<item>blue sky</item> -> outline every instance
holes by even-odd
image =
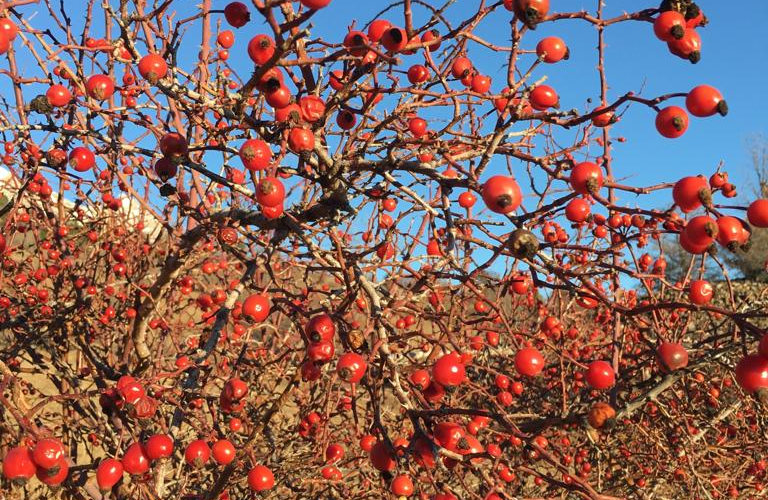
[[[624,22],[606,28],[606,58],[610,102],[630,90],[648,98],[672,92],[686,92],[700,84],[709,84],[721,90],[731,107],[729,117],[691,118],[690,128],[682,138],[672,140],[661,137],[654,128],[655,111],[635,103],[612,130],[612,137],[625,136],[629,141],[614,144],[614,174],[625,183],[637,186],[651,185],[698,173],[711,174],[721,160],[742,194],[748,194],[743,185],[750,164],[744,141],[748,136],[760,133],[768,134],[765,118],[768,114],[768,105],[762,93],[768,86],[768,44],[764,35],[763,19],[768,18],[768,2],[748,1],[751,10],[741,9],[736,15],[730,2],[703,0],[699,3],[711,22],[700,31],[703,41],[703,61],[695,65],[671,55],[664,44],[655,38],[650,22]],[[595,27],[581,20],[564,20],[553,23],[546,23],[524,37],[522,49],[534,49],[537,42],[545,36],[556,35],[564,39],[572,51],[570,60],[537,68],[531,81],[548,74],[548,83],[558,91],[563,109],[591,110],[599,100]],[[330,7],[316,13],[312,20],[312,36],[340,42],[354,20],[360,28],[390,2],[381,0],[332,0]],[[492,90],[497,92],[504,86],[506,57],[470,41],[469,54],[479,70],[493,78]],[[248,75],[252,64],[245,53],[245,46],[252,35],[270,31],[257,14],[253,21],[236,32],[236,45],[231,51],[230,63],[243,76]],[[511,13],[501,8],[485,19],[475,32],[498,45],[508,45]],[[180,55],[182,67],[189,69],[195,62],[200,23],[195,23],[190,29]],[[605,17],[652,7],[652,3],[623,0],[606,0]],[[459,0],[445,12],[453,23],[472,14],[480,4],[479,0]],[[598,1],[552,0],[554,11],[594,10]],[[666,190],[642,198],[643,207],[667,208],[671,203],[671,192]],[[37,12],[40,6],[26,6],[19,9],[39,29],[47,28],[47,12]],[[401,6],[381,16],[396,24],[404,25]],[[183,8],[177,19],[193,13],[195,2],[178,1],[172,8]],[[402,70],[424,61],[421,54],[403,57]],[[415,24],[419,26],[428,19],[427,11],[415,4]],[[502,160],[494,160],[487,174],[502,173],[506,168]],[[92,37],[104,36],[100,19],[94,23]],[[634,196],[624,194],[619,203],[634,205]],[[518,177],[525,175],[519,163],[512,168]],[[228,29],[222,15],[216,14],[215,21]],[[222,0],[214,2],[214,8],[222,9],[228,2]],[[84,22],[70,10],[75,25]],[[684,98],[669,102],[683,107]],[[7,90],[7,80],[3,80],[0,87]],[[434,6],[443,3],[430,0]]]
[[[606,29],[606,61],[610,100],[632,90],[647,98],[672,92],[686,92],[700,84],[709,84],[721,90],[731,109],[727,117],[691,118],[689,129],[683,137],[673,140],[663,138],[655,131],[653,110],[634,103],[620,123],[613,127],[612,134],[628,137],[628,141],[614,148],[614,165],[616,177],[627,177],[627,183],[634,185],[650,185],[697,173],[712,173],[721,159],[732,179],[739,183],[748,172],[749,160],[745,147],[745,138],[753,133],[767,133],[768,99],[763,95],[768,86],[768,45],[763,20],[768,18],[768,2],[754,0],[743,2],[750,8],[735,10],[731,2],[704,0],[698,2],[711,21],[700,31],[703,41],[703,58],[695,65],[671,55],[664,44],[654,37],[651,24],[644,22],[622,22]],[[536,76],[549,75],[548,84],[556,88],[561,97],[562,107],[584,109],[587,96],[599,103],[595,48],[597,37],[595,28],[582,20],[567,20],[543,25],[525,37],[524,49],[534,49],[537,41],[545,36],[556,35],[564,39],[572,51],[571,59],[554,65],[541,65]],[[381,1],[333,0],[330,6],[315,15],[313,33],[332,36],[356,18],[358,26],[370,20],[388,2]],[[494,78],[493,90],[500,90],[506,77],[503,57],[476,44],[470,44],[469,52],[477,67]],[[479,25],[478,33],[499,44],[509,44],[509,13],[501,8]],[[604,15],[610,17],[654,6],[653,2],[607,0]],[[594,11],[597,1],[552,0],[553,11]],[[448,17],[456,21],[463,13],[475,11],[480,2],[475,0],[461,0],[449,9]],[[402,23],[402,8],[396,8],[382,16],[395,23]],[[670,196],[668,191],[661,196],[653,196],[654,202],[666,206]],[[405,65],[419,63],[420,55],[405,57]],[[683,106],[684,99],[675,99],[672,103]]]
[[[671,140],[661,137],[654,129],[654,111],[635,103],[612,130],[613,136],[626,136],[628,141],[614,148],[614,166],[617,177],[625,177],[632,185],[649,185],[696,173],[711,173],[721,159],[737,184],[743,178],[749,164],[744,139],[751,134],[768,133],[765,118],[768,114],[768,102],[762,94],[768,86],[768,45],[762,21],[768,17],[768,2],[751,0],[749,14],[735,13],[729,2],[702,0],[700,4],[711,23],[700,31],[703,41],[703,59],[695,66],[668,53],[665,45],[653,36],[651,24],[644,22],[624,22],[606,29],[609,100],[632,90],[649,98],[669,92],[685,92],[697,85],[705,83],[719,88],[729,103],[730,113],[725,119],[718,116],[705,119],[692,117],[689,129],[682,138]],[[556,35],[564,39],[571,50],[571,59],[552,65],[539,65],[534,79],[546,74],[560,95],[562,108],[588,109],[586,98],[599,102],[596,63],[596,29],[582,20],[566,20],[542,25],[524,38],[523,49],[534,49],[537,41],[545,36]],[[333,0],[328,8],[315,13],[311,35],[340,42],[353,20],[361,27],[390,2],[382,0]],[[494,79],[492,90],[497,91],[504,87],[505,57],[470,41],[469,52],[477,68]],[[251,64],[244,52],[248,38],[268,29],[255,14],[253,22],[236,31],[237,43],[231,51],[231,64],[244,76]],[[510,13],[502,8],[486,18],[477,30],[478,34],[495,43],[508,45]],[[606,17],[653,6],[651,2],[607,0],[605,10]],[[445,13],[454,22],[476,10],[480,0],[460,0]],[[594,10],[597,1],[557,0],[552,2],[554,11]],[[403,24],[401,6],[382,16],[396,24]],[[31,20],[35,28],[46,28],[47,14],[39,11]],[[423,61],[422,55],[404,56],[403,69]],[[427,11],[415,4],[415,23],[425,22]],[[27,16],[40,9],[35,6],[26,6],[18,9]],[[194,3],[174,2],[174,8],[194,9]],[[196,57],[196,50],[183,51],[182,59]],[[660,205],[666,205],[667,194],[653,197]],[[196,41],[199,22],[187,34]],[[221,0],[214,3],[214,8],[223,8],[229,1]],[[102,35],[98,20],[94,25],[94,36]],[[676,99],[673,103],[683,106],[683,99]],[[83,19],[73,16],[76,26]],[[443,3],[430,0],[434,6]]]

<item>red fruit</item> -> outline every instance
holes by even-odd
[[[439,240],[434,239],[430,239],[427,245],[427,256],[436,256],[438,257],[443,255]]]
[[[125,472],[132,475],[140,475],[146,473],[149,469],[149,458],[147,457],[145,447],[140,443],[132,443],[126,450],[121,461]]]
[[[749,206],[747,212],[747,216],[750,224],[759,228],[768,228],[768,199],[759,199],[752,202]]]
[[[596,115],[592,119],[592,124],[598,127],[606,127],[616,122],[617,118],[613,111],[607,111],[607,107],[601,106],[595,109]]]
[[[165,60],[159,54],[149,54],[141,58],[138,67],[139,73],[147,80],[151,83],[155,83],[166,76],[168,71],[168,66]]]
[[[655,20],[653,27],[656,37],[663,42],[670,42],[681,39],[684,35],[686,27],[686,21],[684,16],[680,13],[674,10],[670,10],[661,13]]]
[[[395,459],[384,441],[378,441],[371,449],[369,457],[374,468],[382,472],[393,471],[397,463]]]
[[[119,395],[125,402],[132,405],[137,401],[145,396],[146,394],[144,387],[134,378],[130,376],[122,376],[118,381],[116,388]]]
[[[671,53],[681,58],[686,59],[695,64],[701,60],[701,39],[697,32],[691,28],[686,28],[681,39],[676,39],[668,43],[668,47]]]
[[[2,55],[6,53],[10,48],[10,40],[7,35],[4,31],[0,31],[0,55]]]
[[[706,179],[702,176],[690,176],[680,179],[673,188],[672,196],[675,203],[685,213],[693,211],[700,207],[703,204],[709,205],[711,201],[711,192]]]
[[[549,9],[549,0],[504,0],[505,7],[509,10],[513,10],[516,16],[525,24],[532,28],[546,17]]]
[[[321,475],[324,479],[328,480],[337,481],[343,479],[343,474],[337,467],[333,466],[326,466],[321,469]]]
[[[263,34],[258,34],[252,38],[249,42],[247,50],[249,56],[254,63],[258,65],[263,65],[269,61],[275,53],[276,47],[274,40],[269,35]]]
[[[407,497],[413,494],[414,487],[413,483],[411,479],[408,475],[403,474],[395,477],[392,482],[390,486],[390,491],[394,494],[398,496],[403,496]]]
[[[22,485],[36,473],[36,466],[32,458],[32,454],[28,448],[20,446],[9,450],[2,464],[2,472],[4,477],[8,480],[18,485]]]
[[[728,107],[720,92],[715,88],[708,85],[700,85],[691,90],[686,97],[686,107],[691,114],[698,117],[707,117],[718,113],[722,116],[726,116],[728,112]]]
[[[273,67],[266,70],[257,83],[257,89],[267,94],[274,91],[279,88],[284,86],[285,78],[282,71],[278,68]],[[290,92],[285,91],[290,95]]]
[[[285,106],[274,110],[275,120],[282,123],[289,122],[293,123],[298,122],[301,118],[301,109],[298,104],[294,103],[290,103]],[[270,153],[271,156],[271,150]]]
[[[71,150],[68,157],[69,165],[75,170],[79,172],[85,172],[91,170],[95,165],[95,156],[93,152],[86,147],[80,146]]]
[[[174,445],[173,439],[169,435],[163,434],[155,434],[148,438],[145,444],[145,450],[147,458],[151,461],[168,458],[173,455]]]
[[[484,75],[477,74],[472,77],[470,86],[472,91],[483,94],[489,92],[491,85],[491,78]]]
[[[59,440],[46,438],[38,441],[32,451],[32,458],[36,465],[41,468],[49,471],[55,468],[58,463],[65,457],[65,451],[63,445]]]
[[[222,48],[227,49],[231,48],[234,44],[235,39],[233,31],[226,30],[219,33],[217,37],[217,42]]]
[[[591,211],[590,204],[582,198],[574,198],[566,205],[565,212],[566,217],[569,221],[578,223],[586,221]]]
[[[679,242],[682,248],[689,253],[696,255],[704,254],[710,246],[707,244],[696,244],[691,241],[684,231],[680,235]]]
[[[36,472],[36,477],[44,484],[51,486],[58,486],[66,480],[69,470],[69,466],[65,458],[61,457],[54,467],[48,470],[39,467]]]
[[[418,138],[422,137],[426,134],[427,130],[427,124],[426,120],[418,117],[414,117],[409,120],[408,125],[409,130],[413,136]]]
[[[346,110],[341,110],[337,115],[336,121],[338,126],[343,130],[349,130],[353,128],[356,124],[357,120],[355,114],[350,111]]]
[[[587,382],[593,389],[603,390],[612,387],[615,383],[615,373],[610,363],[603,361],[593,361],[588,367],[585,376]]]
[[[305,122],[313,123],[321,119],[324,115],[326,110],[325,103],[319,96],[312,95],[302,97],[299,101],[299,104],[301,117]]]
[[[704,280],[695,280],[691,282],[689,289],[689,299],[693,304],[702,305],[709,303],[713,297],[713,288],[711,284]]]
[[[351,54],[356,57],[364,57],[368,51],[368,46],[370,42],[367,35],[360,31],[352,30],[344,38],[343,44]]]
[[[71,102],[72,96],[68,88],[63,85],[57,84],[53,84],[46,92],[46,97],[49,103],[54,107],[63,107],[67,105]]]
[[[512,93],[509,87],[505,87],[499,94],[499,97],[494,99],[494,106],[499,113],[504,112],[507,107],[509,103],[510,98],[512,97]],[[514,109],[514,105],[512,108]]]
[[[288,142],[289,148],[295,153],[309,152],[313,150],[315,145],[315,137],[311,130],[300,128],[292,128],[289,133]]]
[[[235,2],[231,2],[224,8],[224,14],[227,21],[232,27],[239,28],[250,22],[250,14],[247,6],[241,2],[237,1]]]
[[[439,422],[434,429],[434,436],[436,441],[444,448],[454,451],[457,449],[459,441],[466,436],[465,428],[453,422]]]
[[[430,78],[430,74],[428,68],[422,65],[414,65],[409,68],[407,75],[409,82],[413,85],[426,82]]]
[[[593,162],[582,162],[575,165],[571,171],[569,180],[572,187],[575,192],[582,195],[586,195],[599,192],[603,185],[603,176],[601,168]]]
[[[330,4],[331,0],[300,0],[300,3],[309,9],[317,10],[325,7]]]
[[[202,440],[194,440],[185,448],[185,460],[187,464],[195,468],[202,468],[209,460],[211,451],[207,443]]]
[[[363,451],[370,453],[377,441],[373,435],[367,434],[360,439],[360,446]]]
[[[696,247],[709,247],[715,240],[718,234],[718,227],[716,222],[709,216],[696,216],[687,223],[681,234],[681,239],[685,239],[692,245]]]
[[[243,303],[242,310],[242,314],[248,318],[253,322],[257,322],[257,323],[265,321],[269,315],[270,311],[269,299],[264,295],[260,294],[253,294],[248,296]]]
[[[96,479],[100,490],[104,494],[111,490],[122,478],[124,471],[122,463],[118,460],[113,458],[108,458],[101,461],[96,471]]]
[[[408,44],[408,38],[406,32],[401,27],[391,26],[384,31],[379,42],[390,52],[399,52]]]
[[[455,352],[451,352],[438,358],[433,367],[432,372],[432,376],[435,381],[441,385],[447,387],[460,385],[465,380],[466,376],[465,366],[459,353]]]
[[[374,43],[378,43],[385,31],[391,27],[391,23],[387,20],[377,19],[372,22],[369,26],[368,33],[368,37],[370,41]]]
[[[728,185],[728,172],[716,172],[710,176],[709,182],[711,189],[721,189]]]
[[[473,68],[471,61],[465,57],[459,57],[454,60],[451,68],[451,72],[454,78],[460,79],[464,78],[470,74]]]
[[[159,148],[164,156],[173,157],[178,157],[187,156],[188,152],[188,144],[185,138],[181,134],[174,132],[164,134],[159,143]]]
[[[529,92],[529,101],[532,107],[536,110],[542,111],[551,108],[555,108],[559,107],[559,97],[556,91],[551,87],[547,85],[539,85]]]
[[[111,77],[103,74],[96,74],[89,78],[86,83],[86,91],[89,96],[97,100],[105,100],[111,97],[114,93],[115,88],[114,86],[114,82]]]
[[[232,402],[237,402],[244,398],[248,393],[248,385],[242,380],[236,377],[228,380],[225,384],[222,392],[222,396]]]
[[[335,346],[332,341],[320,340],[322,341],[311,343],[307,349],[307,353],[309,360],[318,364],[328,363],[335,356]]]
[[[280,206],[282,205],[285,198],[285,189],[281,181],[275,177],[264,177],[259,182],[256,188],[256,200],[260,205],[269,207]]]
[[[680,343],[664,342],[657,347],[656,353],[661,363],[661,367],[666,371],[674,371],[683,368],[687,366],[689,358],[687,350]]]
[[[358,383],[363,377],[366,370],[367,364],[364,358],[359,354],[352,352],[348,352],[339,357],[337,364],[337,372],[342,380],[352,383]]]
[[[441,44],[441,37],[439,32],[435,29],[431,29],[423,33],[420,40],[422,43],[426,45],[425,50],[429,52],[435,52],[440,48]]]
[[[535,377],[542,371],[545,365],[545,360],[539,351],[532,347],[528,347],[522,349],[515,354],[515,367],[518,373],[530,377]]]
[[[248,472],[247,481],[250,488],[256,492],[266,491],[272,489],[275,484],[275,479],[271,470],[263,465],[257,465]]]
[[[272,160],[272,152],[268,144],[264,141],[260,139],[251,139],[243,143],[239,151],[239,156],[245,168],[252,171],[259,171],[267,168]]]
[[[746,356],[740,360],[735,369],[735,375],[737,383],[750,395],[760,389],[764,390],[768,389],[768,358],[762,356],[758,354],[753,354]]]
[[[18,32],[18,27],[8,17],[0,18],[0,32],[3,32],[7,37],[9,41],[13,41],[16,37]]]
[[[513,177],[497,175],[488,179],[482,186],[481,195],[488,209],[496,213],[507,214],[515,211],[520,205],[522,201],[522,194],[519,186]]]
[[[340,461],[344,456],[345,451],[343,445],[336,443],[332,443],[328,445],[325,451],[325,459],[326,463],[334,463]]]
[[[461,194],[458,199],[459,205],[463,208],[467,209],[472,207],[476,202],[476,196],[472,192],[466,191]]]
[[[305,334],[312,342],[327,341],[332,341],[336,332],[336,328],[332,318],[326,314],[322,314],[312,317],[305,327]]]
[[[728,247],[742,245],[748,241],[750,234],[745,228],[741,220],[735,217],[729,216],[722,216],[717,218],[718,232],[717,241],[723,246]]]
[[[216,463],[220,465],[226,465],[230,463],[235,459],[236,451],[234,445],[228,440],[222,439],[215,442],[212,448],[212,456]]]
[[[560,61],[569,57],[569,51],[565,43],[561,38],[554,36],[550,36],[539,41],[536,48],[537,56],[546,63],[555,63]]]
[[[154,170],[158,177],[164,182],[176,176],[178,169],[177,164],[173,162],[169,157],[163,157],[158,159],[154,166]]]
[[[677,106],[670,106],[663,109],[657,114],[655,122],[657,131],[664,137],[669,138],[677,138],[683,135],[687,131],[689,121],[687,113],[681,108]]]
[[[410,376],[409,379],[412,384],[424,390],[429,386],[430,382],[430,376],[428,371],[424,369],[415,370]]]

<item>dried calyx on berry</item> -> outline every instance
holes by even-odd
[[[29,110],[42,114],[49,114],[53,111],[53,107],[46,96],[41,94],[32,99],[29,105]]]
[[[529,259],[534,257],[538,251],[540,245],[538,240],[533,233],[525,229],[517,229],[511,233],[508,240],[508,247],[513,256],[520,259]]]

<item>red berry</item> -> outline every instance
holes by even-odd
[[[147,80],[151,83],[155,83],[165,77],[168,71],[168,66],[165,60],[159,54],[149,54],[141,58],[138,67],[139,73]]]
[[[35,474],[37,469],[32,457],[32,454],[28,448],[20,446],[9,450],[3,461],[2,468],[3,476],[8,480],[16,484],[21,485],[31,478]]]
[[[212,447],[212,455],[217,464],[222,465],[226,465],[230,463],[235,459],[236,451],[234,446],[228,439],[223,439],[216,441]]]
[[[33,460],[38,467],[47,470],[53,469],[65,456],[65,451],[63,445],[59,440],[46,438],[38,441],[32,451]]]
[[[528,347],[522,349],[515,354],[515,367],[518,373],[526,376],[533,377],[539,374],[543,370],[545,362],[543,357],[539,351],[532,347]]]
[[[248,472],[247,481],[249,486],[253,491],[258,492],[270,490],[274,487],[275,481],[274,475],[270,469],[262,465],[257,465]]]
[[[464,363],[462,363],[461,356],[456,352],[451,352],[438,358],[433,367],[432,374],[435,381],[443,386],[456,386],[461,384],[466,378],[466,373]]]
[[[269,315],[270,311],[269,299],[265,295],[259,294],[254,294],[247,297],[243,303],[242,310],[242,314],[252,321],[257,323],[264,322]]]
[[[735,369],[735,375],[737,383],[743,388],[745,392],[751,394],[755,392],[759,389],[768,389],[768,358],[756,354],[746,356],[740,360]]]
[[[145,449],[148,459],[152,461],[171,457],[173,455],[174,445],[173,439],[169,435],[163,434],[155,434],[148,438],[145,444]]]
[[[497,175],[490,178],[483,184],[481,194],[483,199],[489,210],[497,213],[506,214],[514,212],[520,205],[522,201],[522,194],[519,186],[514,178],[501,175]]]
[[[132,475],[140,475],[146,473],[149,469],[149,458],[147,457],[145,447],[140,443],[132,443],[126,450],[121,461],[125,472]]]
[[[342,380],[352,383],[358,383],[363,377],[366,370],[367,364],[364,358],[358,354],[351,351],[340,356],[337,363],[337,372]]]
[[[585,377],[587,382],[592,388],[602,390],[612,387],[615,383],[615,373],[610,363],[603,361],[594,361],[589,364]]]
[[[236,28],[242,27],[250,21],[250,14],[248,8],[244,3],[237,1],[231,2],[225,7],[224,14],[227,21],[230,25]]]
[[[108,458],[101,461],[96,471],[96,477],[99,488],[103,493],[110,491],[122,478],[124,471],[122,463],[120,461],[113,458]]]
[[[203,440],[196,440],[189,443],[186,448],[184,454],[186,463],[192,467],[197,468],[203,467],[209,460],[211,451],[207,443]]]

